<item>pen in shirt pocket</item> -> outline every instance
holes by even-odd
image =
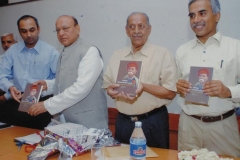
[[[221,63],[220,68],[222,68],[223,62],[223,60],[221,60]]]

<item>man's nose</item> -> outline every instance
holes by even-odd
[[[61,28],[58,32],[58,35],[61,36],[64,34],[64,30],[62,29]]]
[[[31,32],[28,31],[27,34],[28,38],[29,37],[31,36]]]
[[[140,27],[136,26],[134,31],[135,33],[139,33],[139,28]]]
[[[196,15],[194,19],[194,22],[197,23],[201,21],[201,17],[198,15]]]

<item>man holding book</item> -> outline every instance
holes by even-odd
[[[51,117],[52,116],[48,113],[43,114],[36,117],[33,117],[24,112],[19,112],[18,109],[20,100],[25,89],[26,83],[32,83],[38,80],[43,79],[47,79],[51,80],[55,77],[57,61],[59,56],[58,52],[55,48],[39,39],[40,27],[36,18],[30,15],[24,15],[17,21],[18,29],[23,41],[12,45],[6,52],[0,70],[0,86],[5,92],[10,91],[12,100],[10,99],[1,104],[0,109],[0,122],[10,123],[9,124],[42,129],[50,122]],[[13,81],[9,80],[13,79]]]
[[[194,39],[183,45],[177,50],[176,59],[178,70],[178,75],[179,79],[177,83],[177,90],[180,95],[178,102],[182,109],[180,116],[178,135],[178,150],[187,150],[203,148],[214,151],[220,155],[225,155],[237,157],[240,157],[240,140],[236,115],[234,110],[235,106],[238,106],[240,101],[240,72],[239,68],[240,60],[240,41],[232,38],[223,36],[220,32],[217,32],[217,24],[220,19],[220,4],[218,0],[190,0],[188,5],[189,7],[189,12],[190,24],[196,35]],[[209,67],[213,68],[212,80],[206,82],[203,88],[203,93],[209,96],[209,100],[208,107],[189,103],[185,103],[184,97],[189,93],[193,85],[188,82],[190,67],[192,66]]]
[[[104,81],[103,86],[106,90],[108,95],[115,100],[115,106],[119,112],[116,123],[116,138],[122,143],[128,143],[134,128],[135,121],[141,121],[143,130],[147,140],[147,145],[153,147],[169,148],[169,139],[168,112],[165,105],[171,102],[171,101],[175,96],[176,86],[175,88],[176,76],[176,66],[172,54],[165,48],[153,44],[148,41],[148,37],[151,32],[151,27],[148,16],[144,13],[138,12],[134,12],[128,16],[126,26],[126,32],[131,40],[131,46],[117,51],[112,56],[108,64],[107,69],[104,75]],[[116,82],[119,67],[121,60],[136,61],[142,61],[142,68],[138,88],[136,91],[138,97],[132,97],[122,92],[120,94],[116,89],[120,86]]]
[[[101,87],[103,79],[102,80],[103,70],[103,60],[100,51],[92,45],[80,39],[80,27],[76,18],[67,15],[63,15],[58,18],[56,22],[56,30],[59,41],[64,47],[63,51],[58,62],[57,73],[55,83],[48,81],[38,81],[34,84],[43,84],[43,89],[49,92],[54,92],[54,97],[51,98],[43,102],[37,103],[29,109],[29,115],[35,116],[47,111],[63,122],[68,122],[77,123],[89,128],[108,128],[108,121],[107,104],[105,92]]]

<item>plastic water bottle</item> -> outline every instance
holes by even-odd
[[[142,129],[142,123],[138,121],[136,122],[135,123],[135,128],[130,139],[130,154],[131,160],[145,160],[146,154],[146,139]]]

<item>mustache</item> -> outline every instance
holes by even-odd
[[[202,21],[195,23],[192,24],[193,29],[194,28],[197,26],[202,25],[206,25],[206,22]]]
[[[139,36],[143,36],[142,35],[141,33],[136,33],[132,35],[135,37]]]

